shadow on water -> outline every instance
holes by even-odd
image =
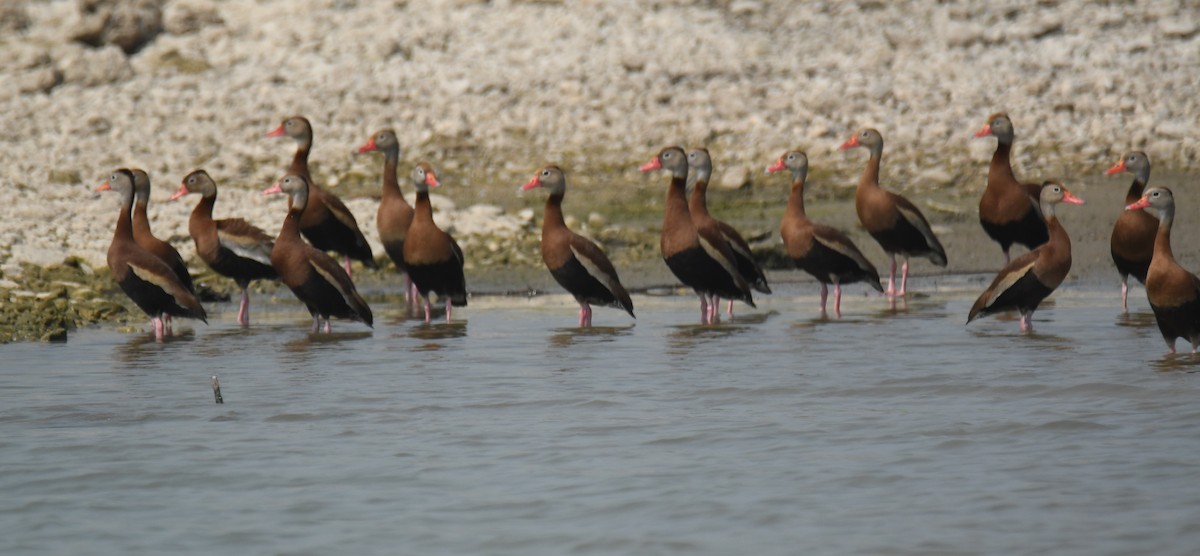
[[[549,335],[549,344],[554,347],[569,347],[578,343],[603,343],[615,341],[619,338],[631,335],[635,325],[631,324],[624,326],[609,326],[578,328],[562,328],[554,330],[555,334]]]

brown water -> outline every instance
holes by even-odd
[[[159,346],[148,332],[127,333],[105,328],[78,331],[65,343],[0,345],[0,492],[0,533],[4,554],[1109,554],[1192,554],[1200,544],[1200,361],[1191,356],[1167,358],[1139,289],[1131,318],[1120,317],[1112,290],[1064,290],[1035,317],[1036,334],[1019,335],[1016,320],[989,319],[963,326],[979,277],[917,281],[919,295],[894,310],[881,298],[851,287],[839,322],[814,318],[815,292],[811,284],[782,284],[755,309],[714,327],[700,327],[694,298],[635,296],[639,319],[598,308],[595,330],[575,330],[575,306],[565,297],[475,298],[458,323],[428,325],[401,318],[395,305],[376,300],[377,327],[338,323],[332,336],[310,336],[307,318],[292,299],[257,306],[255,327],[241,331],[233,322],[234,307],[215,305],[212,326],[197,325]],[[214,405],[209,383],[219,374],[226,403]]]

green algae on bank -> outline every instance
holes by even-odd
[[[19,341],[64,341],[69,331],[83,325],[106,321],[120,321],[128,316],[130,307],[114,300],[119,293],[107,270],[98,273],[77,257],[68,257],[63,263],[42,267],[30,264],[22,264],[20,274],[0,276],[0,343]]]

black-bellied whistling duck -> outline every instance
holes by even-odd
[[[1185,269],[1176,262],[1171,247],[1170,238],[1175,208],[1173,193],[1167,188],[1156,187],[1146,190],[1140,199],[1125,208],[1130,212],[1149,207],[1159,211],[1159,223],[1153,250],[1153,258],[1146,275],[1145,283],[1148,300],[1155,315],[1158,326],[1170,353],[1175,353],[1175,340],[1181,337],[1190,342],[1194,354],[1200,346],[1200,278]]]
[[[397,172],[400,150],[399,142],[394,131],[389,128],[375,132],[366,143],[358,149],[357,153],[377,151],[384,153],[384,163],[382,179],[381,201],[378,209],[376,222],[381,241],[385,251],[398,270],[406,274],[405,298],[409,304],[416,302],[417,294],[403,258],[404,245],[408,229],[413,220],[415,212],[405,199],[398,184]]]
[[[1046,180],[1041,189],[1040,205],[1049,233],[1049,241],[1031,251],[1014,259],[1001,270],[991,284],[980,296],[970,310],[967,324],[979,317],[1002,311],[1016,309],[1021,313],[1020,330],[1025,333],[1032,330],[1032,315],[1040,303],[1063,282],[1071,266],[1071,241],[1055,214],[1055,206],[1059,203],[1084,204],[1083,200],[1071,194],[1060,182]]]
[[[910,256],[925,257],[937,266],[946,267],[947,261],[944,249],[934,234],[926,219],[917,207],[904,197],[883,189],[879,184],[880,165],[883,148],[883,139],[880,133],[873,129],[865,129],[849,139],[840,146],[839,151],[855,147],[863,147],[869,150],[870,158],[857,186],[856,197],[856,208],[860,221],[868,232],[891,258],[889,282],[885,293],[890,296],[903,296],[906,292]],[[902,278],[899,292],[895,287],[897,253],[903,256]]]
[[[148,217],[148,208],[151,186],[150,178],[145,171],[138,169],[130,169],[134,179],[135,204],[133,210],[132,218],[134,239],[140,246],[161,259],[174,271],[186,289],[194,294],[194,285],[186,264],[179,252],[170,243],[161,240],[154,236],[151,230]]]
[[[309,202],[300,222],[300,231],[314,247],[323,251],[333,251],[343,255],[345,268],[348,274],[352,274],[350,259],[358,260],[371,269],[376,267],[370,245],[362,233],[354,216],[339,197],[317,186],[309,173],[308,160],[312,145],[313,134],[310,122],[302,116],[293,116],[284,120],[280,126],[267,134],[268,138],[286,136],[297,142],[297,148],[287,174],[302,176],[310,184]]]
[[[126,169],[118,169],[97,190],[102,191],[114,190],[121,195],[122,202],[113,239],[107,254],[108,265],[122,290],[151,318],[157,342],[163,340],[165,326],[162,319],[163,314],[198,319],[206,323],[206,312],[193,294],[185,288],[176,273],[162,260],[139,245],[134,239],[131,212],[134,202],[134,174]]]
[[[1049,235],[1039,207],[1040,184],[1023,184],[1017,181],[1013,171],[1010,158],[1015,133],[1011,120],[1006,113],[996,113],[989,116],[983,127],[975,135],[976,139],[993,135],[997,140],[997,147],[989,166],[987,184],[979,205],[980,222],[986,233],[1002,247],[1006,265],[1010,260],[1009,250],[1013,243],[1020,243],[1031,249],[1047,242]]]
[[[732,250],[739,274],[754,290],[769,294],[771,291],[762,268],[754,259],[749,244],[738,231],[728,224],[711,216],[707,208],[706,193],[712,170],[711,158],[707,149],[699,148],[688,152],[688,170],[693,182],[691,194],[689,198],[689,211],[693,222],[699,233],[710,228],[724,238]],[[733,317],[733,299],[728,304],[728,316]]]
[[[151,231],[147,212],[151,187],[150,178],[144,170],[135,168],[130,170],[134,178],[135,203],[132,216],[134,240],[142,247],[162,260],[172,269],[188,291],[195,295],[195,286],[186,264],[179,252],[170,243],[158,239]],[[162,314],[162,320],[167,335],[172,334],[171,314]]]
[[[780,232],[788,254],[798,268],[812,275],[821,284],[820,295],[820,314],[825,316],[829,283],[834,285],[835,316],[840,318],[841,285],[862,281],[878,291],[883,291],[877,270],[844,233],[832,227],[812,222],[806,215],[803,195],[808,168],[808,160],[805,152],[794,150],[783,154],[775,164],[767,168],[768,173],[790,170],[793,179],[785,213],[782,219]]]
[[[268,234],[241,218],[213,219],[212,215],[217,196],[217,186],[205,170],[196,170],[184,177],[180,187],[170,200],[176,200],[190,193],[200,194],[201,198],[192,212],[188,224],[189,233],[194,241],[198,256],[216,272],[234,280],[242,292],[237,319],[239,324],[245,326],[249,324],[248,309],[249,301],[248,286],[251,281],[260,279],[275,280],[280,279],[270,260],[274,243]]]
[[[307,180],[298,175],[288,175],[269,188],[263,191],[263,195],[283,193],[289,195],[289,208],[271,254],[271,262],[281,279],[306,306],[313,318],[312,332],[319,332],[323,319],[325,333],[331,333],[330,319],[334,317],[363,322],[370,327],[373,323],[373,315],[368,305],[358,293],[348,273],[332,258],[324,252],[304,242],[300,235],[300,221],[311,190]]]
[[[575,297],[580,306],[579,327],[587,327],[592,325],[592,304],[623,309],[634,317],[633,304],[629,294],[621,283],[614,267],[605,254],[595,243],[573,232],[566,226],[561,207],[566,187],[564,172],[554,164],[544,165],[522,188],[522,192],[543,186],[551,192],[545,205],[541,241],[541,251],[543,260],[552,275],[559,284]]]
[[[424,301],[426,323],[431,321],[431,304],[429,298],[430,293],[436,293],[440,299],[445,299],[446,319],[448,323],[451,319],[453,306],[466,306],[468,302],[464,274],[464,258],[461,248],[449,234],[439,228],[434,221],[428,188],[439,186],[435,171],[429,163],[420,161],[412,171],[411,178],[417,192],[414,218],[405,241],[403,258],[408,266],[409,275]]]
[[[720,234],[712,230],[702,233],[694,225],[687,205],[686,190],[688,167],[685,153],[681,147],[666,147],[640,168],[642,173],[665,168],[671,175],[665,203],[664,218],[660,247],[666,264],[681,282],[695,291],[700,296],[702,320],[707,324],[715,323],[718,312],[717,298],[739,299],[754,307],[751,288],[738,272],[732,249]]]
[[[1147,278],[1147,273],[1151,263],[1159,230],[1159,219],[1147,211],[1123,211],[1114,225],[1110,240],[1111,256],[1121,277],[1122,289],[1122,312],[1128,312],[1128,279],[1131,275],[1144,284]],[[1135,175],[1125,198],[1126,206],[1140,201],[1149,179],[1151,166],[1148,157],[1144,152],[1134,151],[1125,154],[1118,163],[1107,170],[1106,174],[1111,175],[1127,171]]]

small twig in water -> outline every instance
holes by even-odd
[[[211,378],[212,388],[216,404],[223,404],[223,398],[218,378],[215,374]]]

